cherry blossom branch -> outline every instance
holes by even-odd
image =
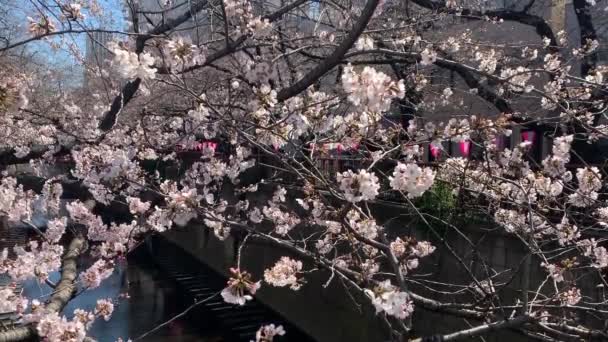
[[[322,62],[309,72],[301,79],[294,84],[286,88],[280,90],[277,95],[277,101],[284,101],[302,92],[333,68],[338,65],[344,56],[353,45],[365,29],[379,3],[379,0],[368,0],[358,20],[351,29],[349,33],[335,50]]]
[[[59,281],[56,285],[52,296],[44,309],[51,312],[60,312],[72,298],[76,287],[76,283],[78,272],[78,258],[86,248],[86,242],[83,237],[78,236],[73,238],[68,247],[66,253],[63,257],[61,271],[61,277]],[[0,332],[0,342],[14,342],[27,340],[37,336],[36,330],[30,325],[26,325],[13,328],[10,331]]]
[[[103,116],[99,124],[99,129],[104,132],[110,131],[116,123],[118,117],[124,108],[131,100],[139,88],[142,81],[139,77],[134,80],[128,82],[114,99],[109,110]],[[137,36],[135,43],[135,51],[138,55],[144,50],[146,41],[154,37],[165,33],[177,27],[191,18],[194,14],[199,12],[209,5],[206,0],[201,0],[193,4],[190,9],[179,16],[163,24],[156,27],[144,34]]]
[[[343,267],[338,266],[321,256],[315,254],[292,243],[260,232],[253,228],[234,221],[228,221],[233,227],[247,231],[251,234],[251,239],[260,239],[287,250],[301,257],[309,259],[316,262],[321,267],[329,271],[333,271],[340,276],[348,276],[350,280],[357,282],[362,277],[359,273]],[[413,292],[408,292],[416,304],[420,305],[426,310],[445,313],[459,317],[463,317],[477,319],[483,319],[487,314],[473,309],[470,305],[461,305],[454,303],[444,303],[424,297]]]
[[[469,339],[476,336],[490,332],[505,329],[519,327],[525,324],[534,321],[532,317],[525,315],[523,316],[519,316],[515,318],[481,325],[466,330],[462,330],[457,332],[440,336],[440,341],[455,341],[465,339]],[[424,338],[413,339],[412,342],[421,342],[425,340]]]
[[[114,34],[118,34],[128,36],[139,36],[139,34],[137,33],[128,32],[116,30],[94,29],[71,29],[65,30],[55,31],[49,32],[42,35],[34,36],[29,38],[0,48],[0,52],[10,50],[23,45],[46,38],[56,36],[71,34],[87,34],[93,32],[98,32]]]
[[[202,300],[196,301],[183,311],[180,313],[175,315],[168,320],[156,326],[148,331],[133,339],[132,341],[138,341],[143,339],[149,336],[155,332],[176,320],[184,316],[193,309],[200,305],[205,303],[217,296],[221,292],[217,292]]]

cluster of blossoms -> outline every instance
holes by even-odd
[[[432,64],[436,62],[437,57],[437,53],[431,48],[426,47],[420,54],[421,58],[420,64],[424,66],[427,66]]]
[[[170,56],[171,57],[170,62],[171,65],[177,67],[185,68],[204,63],[205,59],[205,53],[204,49],[193,44],[188,37],[178,37],[168,41],[166,45]]]
[[[578,227],[570,222],[568,218],[565,214],[560,223],[556,225],[556,233],[558,240],[559,244],[563,246],[569,244],[574,241],[580,237],[580,233]]]
[[[222,217],[216,213],[209,213],[203,221],[208,228],[213,230],[214,234],[218,239],[222,241],[228,238],[231,230],[229,225],[225,225]]]
[[[81,150],[72,150],[72,156],[76,165],[72,173],[76,177],[82,180],[97,201],[107,204],[115,197],[113,190],[116,184],[122,184],[121,180],[127,180],[133,182],[125,191],[133,193],[140,189],[134,184],[141,184],[143,180],[142,175],[143,172],[135,160],[136,154],[136,150],[132,148],[125,149],[113,147],[105,144],[101,144],[94,147],[87,146]]]
[[[305,134],[313,131],[328,132],[333,121],[333,114],[330,109],[335,107],[339,104],[339,100],[327,93],[314,90],[310,87],[303,95],[294,97],[288,100],[280,107],[281,113],[281,118],[293,127],[292,135],[296,137],[300,137]]]
[[[264,206],[263,211],[264,216],[269,220],[275,224],[275,231],[278,235],[283,236],[287,235],[293,228],[301,222],[299,218],[292,214],[287,211],[283,211],[272,202],[270,206]]]
[[[266,218],[275,224],[275,231],[278,235],[283,236],[287,235],[294,227],[300,224],[301,220],[296,216],[288,211],[283,211],[279,206],[280,203],[285,202],[287,191],[282,187],[278,187],[274,193],[272,198],[268,203],[268,205],[263,207],[262,212]],[[257,223],[261,222],[262,218],[259,214],[259,209],[251,211],[249,217],[252,222]]]
[[[498,62],[498,57],[496,51],[493,49],[489,49],[491,50],[485,52],[481,51],[477,51],[475,54],[475,60],[479,61],[479,69],[490,74],[494,73],[496,69]]]
[[[62,15],[65,19],[66,20],[71,21],[75,21],[84,20],[85,16],[82,12],[82,4],[75,2],[73,3],[69,3],[60,5]]]
[[[369,36],[363,36],[359,38],[355,44],[356,49],[359,50],[370,50],[374,49],[374,40]]]
[[[355,203],[361,201],[366,201],[375,199],[378,195],[380,187],[377,176],[363,169],[355,173],[351,169],[342,173],[337,173],[337,180],[339,183],[340,188],[344,193],[345,199],[351,203]]]
[[[552,154],[542,161],[544,172],[552,177],[564,179],[565,181],[569,181],[572,177],[571,173],[566,169],[566,165],[570,160],[570,151],[573,140],[573,135],[569,135],[556,138],[553,145]]]
[[[347,65],[344,69],[342,76],[342,85],[344,90],[348,95],[348,100],[354,105],[360,108],[364,111],[368,111],[374,113],[381,113],[388,110],[394,98],[403,98],[405,95],[405,88],[404,81],[395,82],[389,76],[370,67],[365,67],[361,73],[356,73],[351,65]]]
[[[376,222],[373,218],[362,217],[358,211],[354,210],[350,210],[347,214],[348,224],[358,233],[362,236],[369,239],[374,239],[378,236],[378,232],[380,228]]]
[[[29,221],[33,214],[33,204],[37,197],[32,191],[25,191],[22,185],[17,185],[17,179],[12,177],[4,177],[0,183],[0,213],[8,218],[9,221],[18,222],[22,220]]]
[[[256,338],[255,342],[272,342],[276,336],[281,336],[285,335],[286,331],[284,329],[282,325],[276,326],[273,324],[268,324],[270,325],[265,325],[261,327],[256,333]]]
[[[402,260],[401,270],[405,274],[417,268],[419,264],[419,259],[427,256],[433,253],[436,249],[429,241],[417,241],[412,238],[407,238],[404,240],[397,238],[388,245],[397,259]]]
[[[587,257],[589,257],[594,261],[592,266],[600,269],[608,267],[608,252],[606,248],[601,246],[598,246],[596,240],[593,238],[589,239],[583,239],[576,242],[577,246],[582,249],[582,254]]]
[[[127,202],[129,205],[129,210],[132,214],[137,215],[146,213],[150,208],[151,204],[150,202],[146,202],[137,197],[129,197],[127,198]]]
[[[53,342],[62,342],[66,341],[73,342],[83,342],[86,338],[86,331],[90,328],[96,317],[103,317],[104,320],[108,321],[114,309],[112,301],[108,299],[101,299],[97,301],[94,313],[80,309],[75,309],[73,319],[69,320],[64,316],[60,317],[57,312],[47,312],[43,306],[36,300],[32,301],[31,312],[25,316],[25,321],[29,323],[35,322],[38,335],[46,341]]]
[[[0,290],[0,314],[6,313],[10,313],[14,312],[18,314],[22,314],[26,309],[28,304],[28,300],[20,295],[15,293],[13,289],[9,287],[5,287]]]
[[[83,286],[89,289],[93,289],[99,286],[103,280],[111,276],[114,270],[114,265],[110,262],[100,259],[91,266],[86,270],[80,274],[80,280]]]
[[[35,277],[42,282],[46,280],[51,272],[58,270],[61,265],[61,258],[64,248],[60,245],[50,244],[47,242],[40,243],[31,240],[26,249],[22,246],[15,246],[14,251],[17,257],[12,263],[8,273],[14,281],[22,281],[30,278]]]
[[[39,336],[46,341],[53,342],[62,342],[66,341],[75,342],[82,342],[86,337],[86,325],[76,317],[72,320],[69,320],[65,317],[61,317],[55,312],[43,314],[39,321],[36,328]]]
[[[296,277],[302,270],[303,265],[301,261],[294,260],[287,257],[282,257],[273,267],[264,271],[264,280],[269,284],[273,286],[280,287],[290,286],[291,290],[298,290],[302,286],[302,282]]]
[[[50,220],[47,225],[47,230],[43,233],[47,241],[53,243],[58,243],[61,238],[65,232],[67,224],[67,218],[61,217],[63,218]]]
[[[101,299],[97,301],[96,306],[94,310],[94,314],[101,317],[106,321],[109,321],[114,310],[114,305],[110,299]]]
[[[231,278],[228,280],[227,287],[222,290],[221,295],[225,302],[240,305],[245,305],[246,301],[252,300],[255,293],[261,286],[261,282],[259,281],[254,283],[251,279],[251,275],[247,272],[235,268],[231,268],[230,271],[232,274]]]
[[[44,15],[42,15],[35,19],[28,17],[29,25],[29,31],[33,36],[37,37],[46,35],[56,31],[55,25],[50,19],[50,18]]]
[[[88,231],[87,237],[93,241],[104,241],[108,230],[106,225],[102,221],[101,217],[94,215],[84,202],[77,201],[66,204],[67,210],[73,222],[87,227]]]
[[[569,196],[569,200],[574,206],[581,207],[586,207],[595,203],[598,197],[598,192],[602,187],[602,175],[597,167],[586,167],[577,169],[576,175],[578,182],[578,187],[577,191]]]
[[[272,26],[269,20],[253,14],[253,10],[250,2],[245,0],[230,0],[225,2],[224,6],[227,19],[234,25],[237,27],[237,33],[250,33],[257,37],[264,37],[269,35]]]
[[[574,287],[560,294],[560,301],[567,305],[575,305],[579,303],[582,298],[580,289]]]
[[[527,84],[530,79],[532,75],[531,71],[523,66],[520,66],[516,68],[506,68],[501,71],[501,78],[505,79],[507,82],[509,90],[517,92],[529,92],[533,90],[533,86]]]
[[[557,283],[564,282],[565,280],[565,275],[566,271],[570,270],[579,265],[576,256],[572,258],[567,258],[562,260],[559,264],[547,263],[544,262],[540,265],[545,268],[551,278]]]
[[[15,139],[15,127],[11,124],[16,117],[10,113],[15,109],[20,107],[25,108],[29,102],[25,94],[27,79],[23,76],[5,71],[0,73],[0,108],[5,114],[0,123],[6,126],[4,132],[0,136],[2,138],[11,136]],[[19,127],[17,131],[21,131],[24,127]],[[22,135],[22,137],[27,139],[28,135]],[[0,147],[6,144],[4,142]],[[19,144],[15,144],[17,148]]]
[[[407,192],[410,198],[419,197],[432,186],[435,178],[435,173],[431,168],[427,167],[422,168],[416,164],[410,163],[406,164],[398,163],[393,172],[393,176],[389,178],[391,187],[395,190]]]
[[[112,223],[109,227],[103,223],[101,217],[94,215],[84,203],[76,201],[66,206],[71,218],[73,222],[87,227],[87,237],[92,241],[101,242],[99,249],[100,255],[106,258],[111,258],[120,255],[124,255],[128,249],[135,244],[134,235],[142,231],[135,220],[128,224],[125,223],[119,224]]]
[[[173,182],[167,181],[161,184],[161,190],[167,194],[168,198],[167,208],[171,213],[172,218],[175,223],[180,226],[184,226],[189,221],[197,216],[196,209],[202,198],[198,193],[196,188],[185,187],[178,191],[177,185]]]
[[[390,280],[381,281],[373,290],[366,289],[365,292],[371,299],[372,303],[376,309],[376,313],[382,312],[400,319],[404,319],[408,317],[413,313],[414,309],[413,303],[407,293],[399,291],[396,287],[391,284]]]
[[[119,44],[115,43],[109,47],[114,55],[113,61],[113,65],[121,77],[131,80],[132,79],[139,78],[143,80],[150,79],[154,79],[156,76],[157,69],[153,67],[155,60],[153,56],[148,53],[137,54],[123,48]]]
[[[494,220],[504,228],[507,232],[512,233],[537,234],[542,234],[547,227],[547,222],[534,213],[530,221],[530,215],[514,210],[500,208],[494,213]]]
[[[541,263],[541,266],[545,268],[551,277],[554,281],[559,283],[564,281],[564,269],[558,265],[554,264],[546,263]]]
[[[469,135],[471,131],[470,124],[469,120],[465,118],[459,120],[455,118],[451,118],[445,126],[443,135],[444,139],[449,139],[455,142],[463,142],[469,140]],[[471,120],[475,122],[476,117],[472,115]]]
[[[40,200],[41,200],[37,208],[42,213],[46,214],[50,217],[56,217],[60,215],[61,203],[61,197],[63,193],[63,186],[59,183],[54,183],[50,181],[46,181],[43,187]]]

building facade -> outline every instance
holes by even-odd
[[[92,80],[91,73],[98,73],[112,57],[112,53],[108,49],[107,45],[114,39],[113,34],[109,32],[97,31],[87,32],[86,43],[85,58],[84,81],[85,87],[89,87]]]

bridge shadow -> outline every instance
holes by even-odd
[[[225,287],[227,279],[222,275],[199,261],[160,235],[149,238],[146,244],[142,244],[134,254],[138,258],[142,258],[156,265],[162,275],[173,282],[176,290],[176,301],[180,302],[182,306],[187,307],[196,302],[202,302],[188,313],[187,318],[191,323],[206,331],[210,331],[214,328],[220,335],[222,341],[246,342],[255,341],[255,333],[262,326],[268,324],[282,325],[286,331],[286,335],[282,337],[276,337],[273,341],[308,342],[316,341],[270,308],[255,299],[242,306],[225,303],[219,293]]]

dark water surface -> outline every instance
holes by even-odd
[[[184,302],[176,291],[174,283],[162,277],[158,269],[141,259],[131,258],[117,268],[113,275],[102,283],[99,288],[85,291],[79,295],[67,305],[63,312],[66,317],[71,318],[76,307],[93,312],[97,299],[103,298],[112,298],[115,306],[114,313],[109,321],[97,319],[87,334],[100,342],[115,342],[119,337],[126,341],[128,338],[134,339],[173,317],[187,308],[189,304]],[[157,342],[164,341],[191,342],[195,341],[210,342],[224,341],[214,327],[212,323],[198,320],[194,313],[177,319],[139,341],[146,341]],[[33,282],[29,282],[24,285],[24,293],[30,297],[41,296],[42,302],[51,291],[50,287]],[[58,275],[56,274],[51,277],[53,281],[57,281]],[[127,293],[129,298],[123,295]]]

